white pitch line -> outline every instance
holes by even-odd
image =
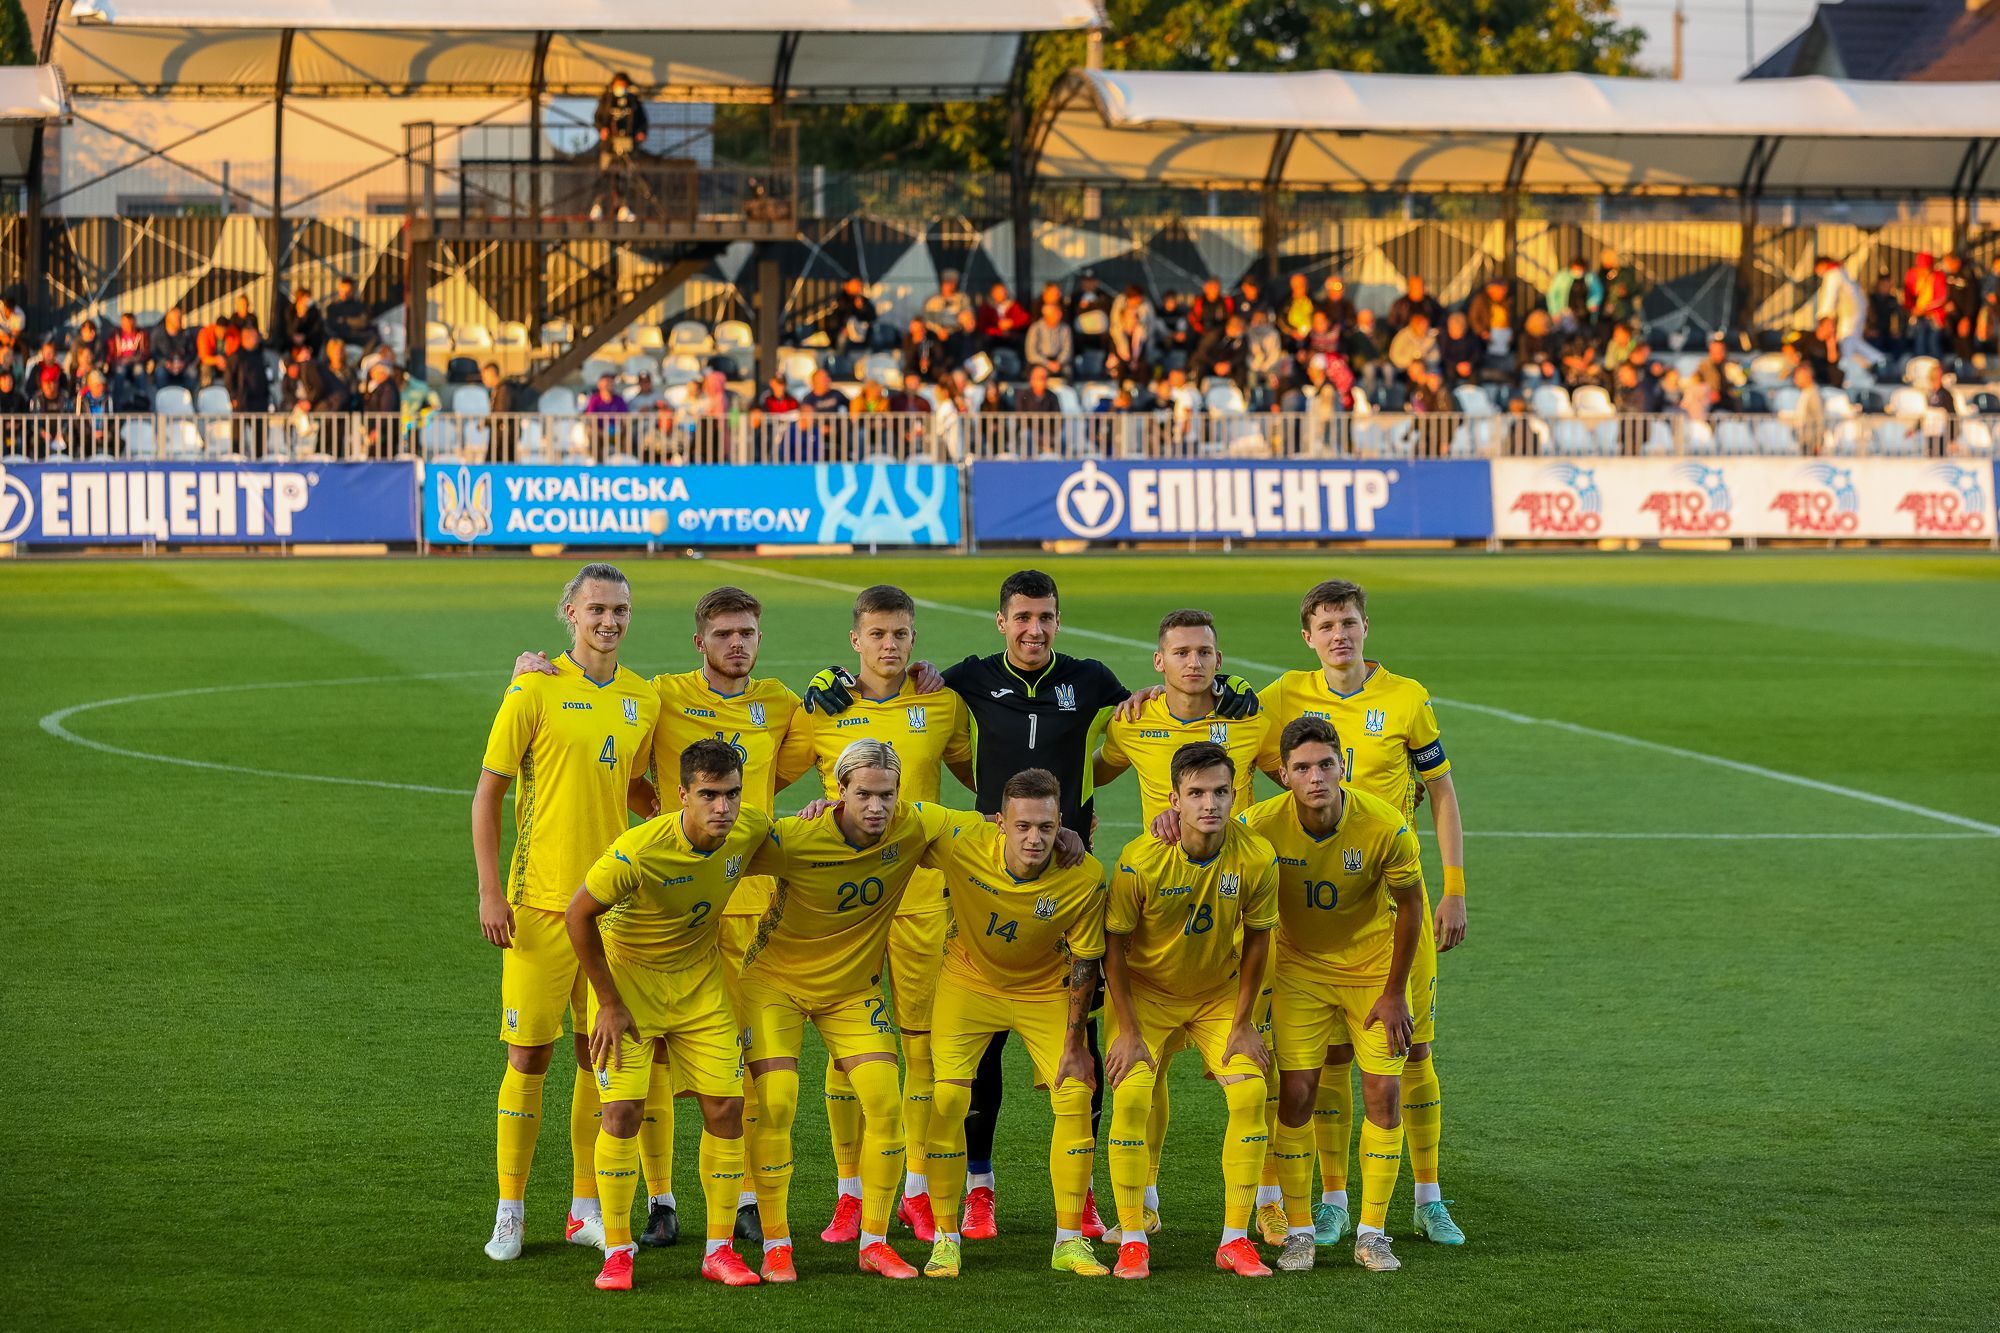
[[[1554,719],[1538,718],[1501,708],[1435,696],[1437,703],[1481,713],[1520,724],[1555,728],[1609,742],[1626,745],[1850,799],[1965,828],[1986,836],[2000,836],[2000,826],[1866,791],[1664,743]],[[713,561],[709,563],[794,582],[852,593],[861,591],[860,587],[740,562]],[[1064,626],[1061,633],[1151,652],[1156,645],[1126,637]],[[984,618],[993,613],[957,605],[915,597],[918,606]],[[1240,657],[1227,660],[1238,666],[1279,674],[1288,668]]]

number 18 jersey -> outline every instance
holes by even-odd
[[[1128,936],[1127,965],[1135,983],[1177,997],[1197,997],[1216,990],[1236,975],[1245,929],[1271,929],[1277,925],[1277,870],[1271,845],[1232,820],[1226,826],[1223,846],[1205,862],[1192,859],[1181,844],[1167,844],[1145,833],[1121,849],[1109,892],[1105,931]]]

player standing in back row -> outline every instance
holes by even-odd
[[[1417,681],[1394,674],[1363,654],[1369,626],[1364,589],[1349,581],[1329,580],[1310,589],[1301,604],[1302,637],[1319,658],[1320,670],[1288,672],[1259,693],[1274,728],[1258,768],[1283,783],[1277,741],[1285,725],[1301,716],[1330,720],[1340,737],[1348,786],[1386,801],[1412,819],[1420,785],[1430,800],[1443,868],[1443,893],[1432,916],[1426,895],[1424,922],[1408,988],[1416,1026],[1401,1080],[1402,1114],[1415,1182],[1414,1226],[1418,1235],[1443,1244],[1462,1244],[1465,1238],[1442,1199],[1439,1181],[1441,1092],[1431,1055],[1435,1030],[1437,955],[1461,943],[1466,929],[1463,827],[1453,781],[1428,692]],[[1324,1191],[1315,1219],[1321,1244],[1337,1241],[1347,1225],[1346,1169],[1352,1120],[1351,1043],[1329,1049],[1316,1114]]]

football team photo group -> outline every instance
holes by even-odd
[[[1050,1116],[1045,1206],[1053,1275],[1138,1281],[1206,1254],[1153,1254],[1161,1232],[1213,1233],[1213,1269],[1247,1279],[1305,1273],[1336,1260],[1376,1275],[1402,1267],[1391,1237],[1459,1247],[1467,1238],[1440,1191],[1443,1100],[1436,1058],[1440,958],[1466,939],[1464,832],[1450,763],[1426,688],[1366,655],[1368,593],[1337,578],[1299,590],[1300,667],[1259,686],[1232,671],[1216,614],[1162,607],[1150,681],[1125,683],[1101,661],[1065,653],[1061,592],[1050,574],[1026,568],[1004,578],[994,603],[1000,650],[941,667],[920,656],[920,598],[885,583],[854,596],[848,645],[786,645],[832,663],[795,689],[757,667],[767,634],[760,599],[725,584],[687,607],[659,606],[612,564],[579,568],[556,598],[565,647],[521,655],[491,723],[471,812],[479,930],[498,951],[497,1208],[485,1255],[503,1263],[550,1263],[523,1242],[555,1235],[602,1254],[599,1290],[701,1278],[728,1286],[798,1283],[804,1246],[850,1247],[860,1278],[979,1280],[1000,1192],[1042,1199],[1041,1163],[995,1158],[998,1119]],[[691,620],[693,669],[625,661],[626,631],[638,616]],[[1159,1190],[1162,1158],[1220,1161],[1222,1216],[1196,1216]],[[1098,823],[1095,793],[1118,782],[1137,783],[1143,826],[1129,838]],[[1173,1061],[1199,1062],[1202,1093],[1170,1100],[1166,1073]],[[1009,1086],[1002,1050],[1011,1039],[1025,1049],[1034,1087]],[[777,795],[806,777],[825,795],[781,817]],[[1425,882],[1418,819],[1435,829],[1442,883]],[[827,1136],[799,1132],[801,1098],[824,1098]],[[696,1161],[675,1161],[676,1121],[700,1123]],[[1415,1189],[1410,1212],[1389,1215],[1406,1154]],[[568,1125],[569,1197],[561,1204],[561,1149],[551,1122]],[[813,1069],[803,1037],[810,1025],[826,1058]]]

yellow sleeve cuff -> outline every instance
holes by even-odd
[[[1443,870],[1443,892],[1445,896],[1463,896],[1465,892],[1465,875],[1462,867],[1446,866]]]

